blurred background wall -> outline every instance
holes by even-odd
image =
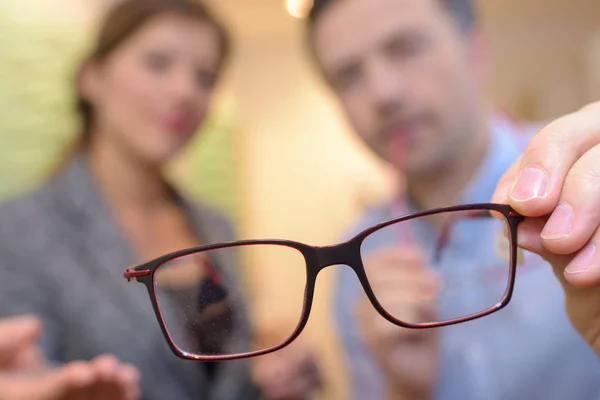
[[[590,84],[597,79],[599,68],[591,68],[589,49],[600,33],[600,2],[593,0],[525,0],[479,0],[480,11],[489,39],[491,65],[493,72],[489,88],[490,98],[510,112],[514,117],[535,121],[549,119],[576,109],[583,103],[598,99],[597,93],[589,92]],[[598,58],[597,44],[593,51]]]
[[[287,14],[284,0],[211,0],[235,35],[235,55],[208,125],[171,171],[183,189],[216,205],[236,221],[241,238],[275,237],[297,240],[313,244],[335,243],[363,206],[385,200],[393,190],[394,177],[356,141],[340,116],[339,109],[304,55],[302,45],[302,21]],[[87,46],[98,17],[111,0],[1,0],[0,9],[0,196],[12,196],[40,183],[77,130],[71,111],[71,85],[75,68]],[[479,0],[484,27],[488,35],[492,73],[488,88],[489,98],[515,118],[538,122],[573,110],[600,96],[600,2],[593,0]],[[332,270],[326,270],[319,278],[314,309],[305,335],[318,344],[327,379],[326,398],[345,398],[345,370],[332,329],[330,306]],[[268,319],[284,318],[292,306],[284,301],[272,303],[271,298],[297,298],[303,289],[296,274],[267,260],[258,260],[253,271],[244,274],[258,312]]]

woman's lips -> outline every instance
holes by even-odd
[[[170,132],[177,134],[186,134],[190,129],[190,119],[186,117],[180,116],[171,116],[173,117],[168,117],[163,120],[163,126]]]

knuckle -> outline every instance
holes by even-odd
[[[577,165],[568,175],[565,182],[565,190],[575,190],[579,195],[598,192],[600,184],[600,164],[596,161],[588,160]]]
[[[567,146],[569,141],[567,137],[560,130],[543,135],[538,135],[533,138],[523,154],[522,162],[522,166],[525,167],[531,164],[536,164],[545,167],[557,162],[564,151],[565,146]]]
[[[582,174],[583,178],[588,184],[592,185],[594,189],[598,189],[598,184],[600,181],[600,163],[594,162],[596,163],[588,163],[587,167]]]
[[[574,130],[581,124],[580,113],[572,113],[557,119],[551,122],[545,127],[540,132],[536,137],[544,138],[562,142],[568,141],[569,138],[572,138]]]

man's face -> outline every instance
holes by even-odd
[[[328,81],[338,96],[353,127],[377,154],[406,172],[421,173],[436,172],[458,158],[464,143],[470,139],[478,123],[477,111],[480,71],[479,55],[471,35],[462,31],[438,0],[337,0],[318,17],[312,33],[312,39],[316,57]]]

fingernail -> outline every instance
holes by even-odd
[[[547,185],[547,175],[543,170],[536,167],[529,167],[522,170],[511,189],[510,196],[513,200],[521,202],[543,197],[546,195]]]
[[[562,239],[568,237],[570,233],[574,216],[573,208],[567,203],[561,203],[556,208],[547,222],[541,234],[541,237],[546,240],[551,240]]]
[[[584,273],[589,271],[594,262],[596,250],[594,245],[589,245],[580,252],[569,264],[565,270],[565,273],[570,274],[575,274]]]

